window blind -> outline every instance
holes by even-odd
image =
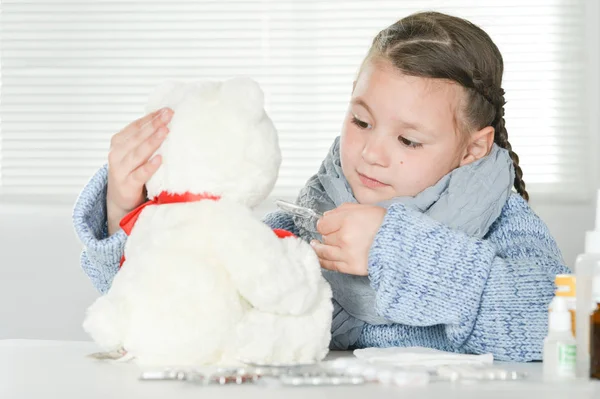
[[[0,169],[0,197],[64,197],[72,200],[96,169],[106,162],[110,137],[129,122],[141,116],[148,93],[164,79],[224,79],[238,75],[251,76],[260,83],[266,95],[266,108],[279,131],[283,163],[273,196],[293,197],[309,176],[316,172],[334,137],[339,134],[356,71],[377,32],[397,20],[415,11],[436,10],[467,18],[485,29],[500,48],[505,61],[506,124],[511,144],[520,157],[525,179],[531,194],[581,193],[585,187],[589,157],[581,100],[584,82],[584,9],[582,0],[548,0],[360,1],[278,0],[172,1],[140,0],[118,1],[86,0],[3,0],[1,16]]]

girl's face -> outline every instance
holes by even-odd
[[[355,84],[347,114],[343,124],[340,148],[342,169],[358,202],[362,204],[372,204],[398,196],[413,196],[436,183],[445,175],[455,168],[468,161],[466,153],[467,144],[457,129],[456,115],[463,93],[460,86],[447,81],[403,75],[388,62],[379,60],[365,64]]]

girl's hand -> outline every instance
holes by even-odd
[[[386,213],[386,209],[376,206],[356,204],[344,204],[332,211],[326,212],[316,226],[323,239],[322,244],[314,239],[311,243],[320,260],[321,267],[343,273],[364,276],[368,275],[368,254],[374,238],[382,223]]]
[[[109,236],[119,229],[119,222],[126,214],[145,201],[145,184],[156,171],[161,163],[161,157],[158,155],[150,159],[153,153],[157,150],[164,140],[169,130],[166,126],[170,121],[174,111],[165,108],[149,114],[131,123],[112,137],[108,160],[107,212]]]

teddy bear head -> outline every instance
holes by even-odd
[[[146,185],[149,199],[163,192],[174,194],[208,194],[235,201],[252,208],[256,206],[269,195],[277,179],[281,160],[281,155],[276,128],[264,110],[264,95],[258,84],[250,78],[239,77],[220,82],[212,81],[196,82],[168,81],[157,87],[148,100],[146,111],[151,112],[168,106],[175,112],[168,126],[169,134],[155,154],[161,154],[162,164]]]

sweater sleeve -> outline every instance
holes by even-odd
[[[106,194],[108,167],[106,165],[99,169],[82,190],[75,204],[73,212],[73,224],[77,235],[84,247],[81,256],[81,267],[91,280],[93,285],[100,293],[104,294],[108,291],[117,272],[119,264],[127,237],[121,229],[109,237],[108,233],[106,207]]]
[[[485,239],[476,239],[460,231],[453,230],[423,214],[409,209],[399,203],[390,207],[382,225],[376,236],[369,255],[369,276],[376,293],[376,312],[385,318],[404,325],[422,327],[443,325],[448,345],[455,351],[474,353],[493,353],[498,360],[538,360],[541,355],[543,340],[547,332],[547,307],[554,293],[554,276],[559,273],[569,273],[562,260],[560,252],[545,225],[521,199],[511,199]]]
[[[298,230],[293,220],[292,216],[284,212],[280,211],[275,211],[264,215],[263,222],[273,229],[282,229],[290,232],[297,236],[299,235]]]

